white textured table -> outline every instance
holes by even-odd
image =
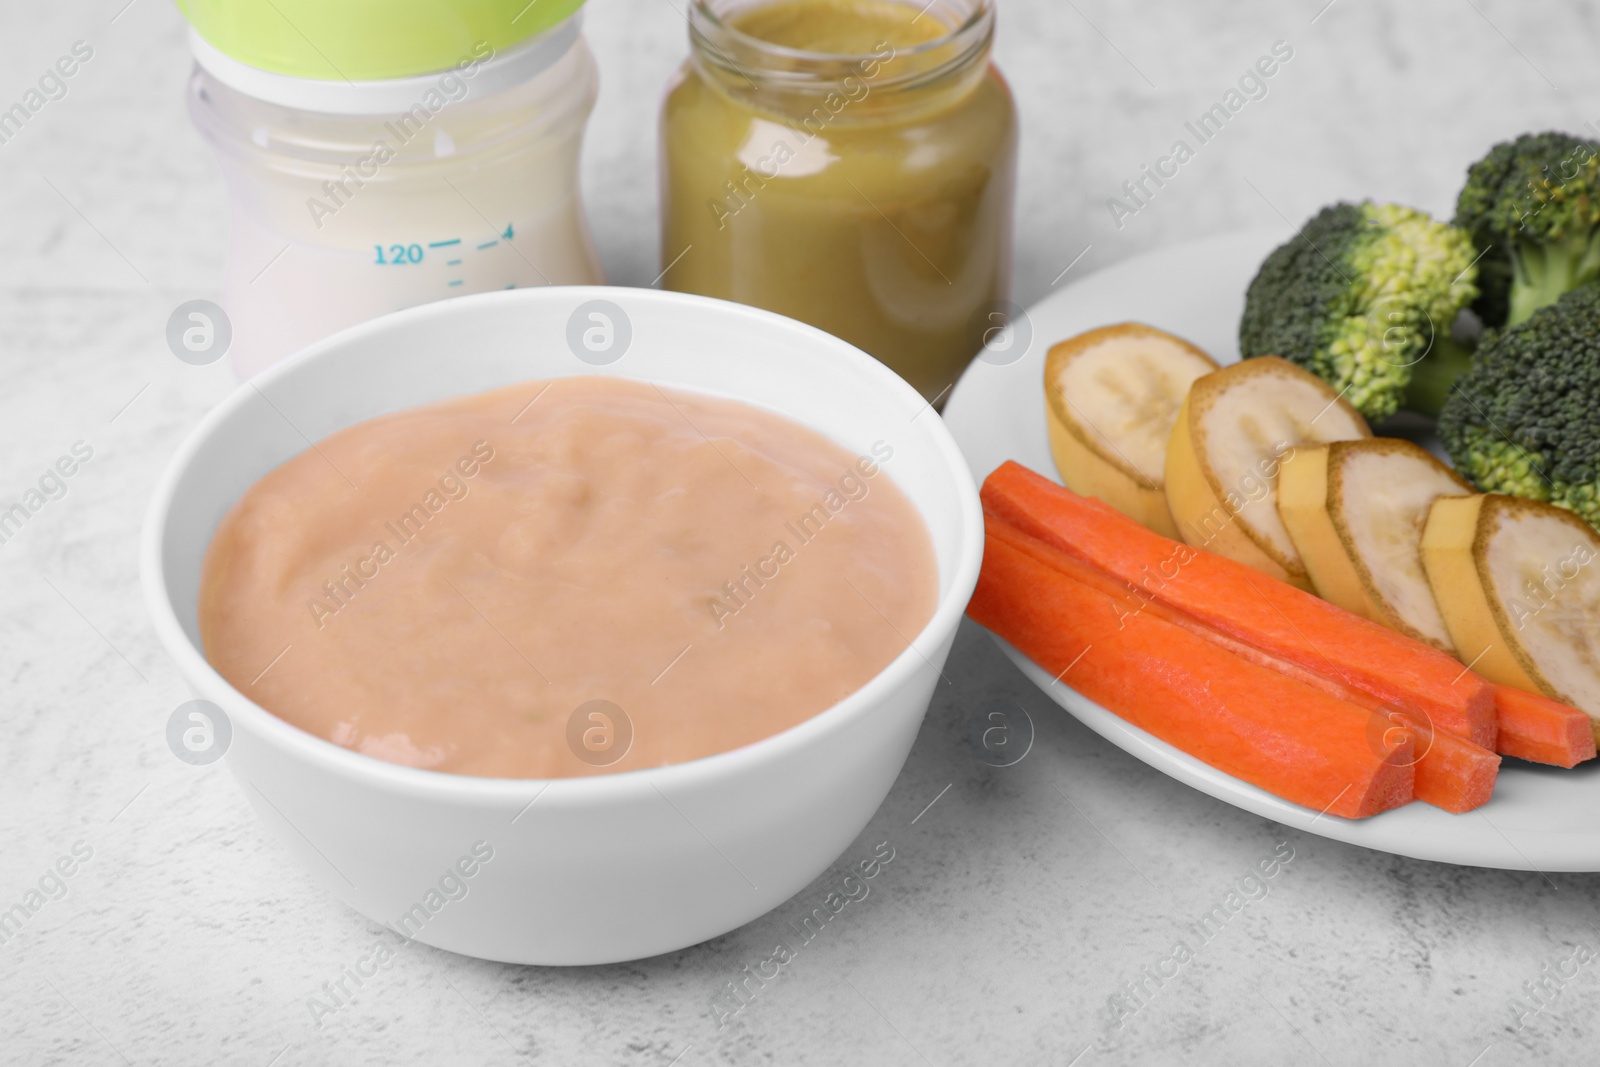
[[[830,874],[780,910],[710,944],[631,965],[554,971],[487,964],[417,946],[319,1030],[306,1001],[368,946],[376,928],[319,892],[254,817],[222,764],[195,769],[172,758],[161,731],[184,691],[143,617],[136,572],[137,525],[161,465],[184,433],[231,385],[227,370],[179,365],[163,344],[165,318],[182,299],[217,296],[227,210],[217,170],[183,112],[184,29],[167,0],[0,7],[0,109],[80,38],[95,57],[0,153],[0,507],[19,497],[78,440],[94,454],[0,555],[0,910],[44,883],[54,893],[0,949],[0,1062],[84,1064],[705,1063],[1428,1063],[1448,1066],[1595,1062],[1597,967],[1570,961],[1579,944],[1600,949],[1596,878],[1467,870],[1375,855],[1268,824],[1174,784],[1089,734],[1029,687],[976,629],[964,630],[910,762],[877,817],[841,862],[888,840],[897,856],[881,877],[721,1030],[708,1009],[722,986],[768,954],[780,928],[825,893]],[[1111,4],[1108,0],[1003,0],[999,58],[1017,93],[1025,125],[1016,290],[1032,302],[1088,247],[1074,273],[1173,241],[1307,214],[1332,198],[1371,195],[1447,212],[1465,165],[1499,136],[1600,118],[1600,26],[1584,1],[1438,0]],[[584,162],[589,209],[611,279],[643,285],[656,275],[655,110],[660,87],[687,47],[675,0],[594,0],[587,28],[605,79]],[[1106,204],[1279,39],[1295,52],[1255,100],[1118,229]],[[979,741],[989,711],[1023,707],[1038,725],[1035,746],[1018,766],[993,769]],[[1203,940],[1190,929],[1274,852],[1293,858]],[[1110,998],[1140,981],[1148,992],[1135,1013],[1120,1013]],[[1524,985],[1545,981],[1546,1009],[1534,1015]],[[78,847],[68,879],[45,877]],[[1194,958],[1166,963],[1182,939]]]

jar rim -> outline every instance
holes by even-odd
[[[882,57],[874,53],[840,53],[811,51],[778,44],[740,30],[715,10],[715,0],[690,0],[688,19],[690,42],[698,56],[754,85],[760,78],[784,88],[825,89],[842,79],[839,69]],[[895,59],[915,59],[949,51],[951,57],[930,68],[917,66],[896,77],[875,84],[879,90],[920,86],[967,64],[991,45],[995,18],[995,0],[933,0],[920,10],[913,23],[938,5],[958,5],[969,9],[959,23],[947,22],[948,32],[927,41],[894,50]],[[757,66],[754,70],[733,60],[724,46],[730,45],[753,55],[794,64],[788,70]]]

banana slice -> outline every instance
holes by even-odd
[[[1420,544],[1426,572],[1460,657],[1475,671],[1494,682],[1544,694],[1587,713],[1600,741],[1600,534],[1573,513],[1542,502],[1493,494],[1441,497],[1432,505]]]
[[[1067,487],[1082,495],[1097,497],[1145,526],[1170,537],[1178,537],[1165,495],[1165,454],[1174,420],[1192,381],[1218,368],[1205,352],[1181,338],[1143,324],[1125,323],[1090,331],[1054,345],[1047,356],[1045,374],[1049,434],[1055,463]]]
[[[1284,360],[1271,356],[1249,359],[1195,380],[1175,422],[1166,461],[1166,489],[1171,514],[1184,541],[1237,560],[1309,591],[1313,587],[1303,561],[1278,513],[1276,493],[1280,466],[1295,453],[1296,446],[1371,437],[1370,429],[1355,409],[1317,377]]]
[[[1408,441],[1379,437],[1297,448],[1292,459],[1281,466],[1277,509],[1319,595],[1335,604],[1453,654],[1455,650],[1423,566],[1419,544],[1430,507],[1439,496],[1473,493],[1472,487],[1426,450]]]

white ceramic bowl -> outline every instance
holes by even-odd
[[[788,899],[826,869],[862,830],[891,787],[915,738],[978,573],[983,543],[981,511],[971,474],[938,415],[891,371],[846,342],[781,316],[721,301],[651,290],[553,287],[469,296],[410,309],[343,331],[264,372],[211,411],[178,451],[157,490],[146,519],[141,556],[144,591],[156,631],[197,695],[223,708],[233,731],[226,759],[257,812],[330,892],[367,916],[434,946],[495,961],[548,964],[590,964],[640,958],[688,946],[738,927]],[[262,475],[339,428],[395,410],[524,380],[596,373],[620,375],[742,400],[790,416],[860,455],[881,439],[895,448],[885,468],[928,522],[938,561],[940,596],[933,618],[907,649],[859,691],[794,728],[738,750],[659,769],[552,781],[473,778],[383,763],[303,732],[251,702],[207,665],[198,645],[197,595],[202,557],[223,513]],[[606,322],[588,317],[592,301],[611,302],[610,352],[595,356],[582,346],[607,342]]]

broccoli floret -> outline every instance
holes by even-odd
[[[1411,208],[1367,202],[1325,207],[1293,238],[1268,256],[1249,288],[1239,330],[1242,357],[1279,355],[1322,377],[1369,419],[1380,420],[1393,414],[1402,403],[1419,363],[1447,336],[1457,313],[1477,295],[1474,251],[1467,233]]]
[[[1485,335],[1469,370],[1457,380],[1439,418],[1439,431],[1458,470],[1480,489],[1545,501],[1569,509],[1600,528],[1600,379],[1600,286],[1589,286],[1567,294],[1520,325]]]
[[[1481,252],[1478,312],[1488,325],[1517,325],[1567,292],[1600,279],[1600,145],[1562,132],[1521,135],[1514,141],[1499,144],[1469,169],[1466,183],[1459,195],[1454,223],[1471,233],[1477,255]]]

